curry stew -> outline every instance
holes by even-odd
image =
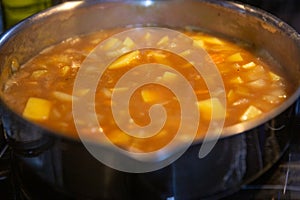
[[[156,150],[164,146],[173,138],[180,123],[180,103],[169,89],[156,84],[148,84],[138,88],[133,94],[128,108],[133,119],[128,119],[128,124],[133,123],[144,126],[149,123],[148,111],[153,104],[160,104],[165,107],[168,118],[166,125],[157,135],[142,141],[138,138],[123,133],[114,121],[111,109],[111,96],[113,91],[123,91],[128,88],[115,88],[116,83],[128,70],[145,63],[159,63],[170,66],[181,73],[188,81],[197,95],[197,104],[200,115],[199,127],[197,137],[203,137],[212,118],[212,107],[217,110],[212,119],[216,120],[225,119],[225,127],[256,118],[277,107],[289,97],[292,88],[283,72],[271,66],[272,62],[266,62],[258,51],[246,43],[229,40],[202,32],[190,30],[181,31],[194,40],[194,45],[205,49],[218,68],[223,79],[226,92],[226,108],[221,104],[218,98],[212,98],[204,81],[191,64],[184,59],[167,51],[152,49],[143,49],[134,51],[122,56],[107,69],[101,78],[95,96],[95,108],[101,129],[112,142],[125,149],[133,149],[137,151],[151,151]],[[4,93],[4,99],[11,108],[24,117],[30,120],[57,132],[73,137],[77,137],[77,132],[74,124],[72,112],[72,102],[77,100],[72,96],[74,81],[81,64],[88,54],[102,41],[121,30],[104,30],[88,35],[71,38],[44,50],[22,66],[5,84]],[[176,81],[177,75],[170,72],[166,72],[158,78],[170,83]],[[86,133],[87,137],[93,137],[96,127],[90,127],[86,121],[86,126],[81,131]],[[127,37],[125,41],[111,41],[115,42],[121,42],[126,45],[134,45],[132,38]],[[82,95],[90,91],[82,91]],[[226,115],[222,114],[226,110]]]

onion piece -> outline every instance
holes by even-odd
[[[240,118],[241,121],[245,121],[251,119],[252,119],[262,114],[263,112],[259,109],[252,105],[251,104]]]
[[[121,42],[119,39],[112,37],[110,38],[106,41],[106,42],[104,46],[101,47],[106,51],[112,50],[118,48],[120,46]]]
[[[109,66],[109,69],[117,69],[125,66],[129,64],[133,61],[137,59],[139,59],[140,53],[139,49],[134,51],[129,53],[121,57],[114,62]]]
[[[173,82],[177,80],[178,76],[177,74],[170,72],[166,71],[168,72],[164,72],[163,76],[161,78],[162,81],[167,82]]]
[[[123,45],[127,47],[128,48],[132,48],[136,45],[135,44],[131,38],[127,37],[126,37],[123,43]]]
[[[278,75],[272,72],[269,72],[270,77],[272,81],[277,81],[281,80],[281,77]]]
[[[169,41],[169,37],[167,36],[162,37],[159,41],[158,41],[156,45],[158,46],[167,45]]]
[[[66,93],[64,93],[59,91],[55,91],[52,93],[55,98],[59,100],[64,101],[70,102],[74,99],[76,99],[76,97],[73,97],[73,96]]]
[[[256,66],[257,65],[253,62],[249,62],[249,63],[242,65],[242,68],[246,69],[250,69]]]
[[[248,85],[254,88],[261,88],[266,86],[266,81],[263,79],[260,79],[247,83]]]

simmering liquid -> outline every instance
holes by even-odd
[[[257,118],[277,107],[289,97],[292,87],[287,81],[285,75],[269,63],[264,61],[262,57],[256,50],[246,43],[232,41],[202,32],[190,30],[180,31],[193,40],[193,46],[205,49],[219,70],[225,88],[226,106],[216,97],[212,97],[204,79],[198,72],[193,65],[181,56],[165,50],[152,48],[130,51],[121,56],[107,68],[100,79],[95,94],[94,106],[100,127],[91,126],[88,121],[83,121],[80,132],[91,138],[100,130],[115,144],[125,149],[130,149],[134,151],[154,151],[169,143],[176,133],[179,127],[182,113],[180,102],[172,90],[156,83],[145,84],[135,90],[130,99],[128,108],[131,118],[123,119],[127,122],[129,129],[131,124],[136,124],[142,127],[150,123],[149,111],[153,105],[159,104],[163,105],[167,119],[163,126],[156,135],[146,139],[132,136],[123,132],[115,121],[112,111],[112,92],[120,93],[128,91],[127,87],[116,87],[117,83],[127,71],[143,64],[152,63],[157,63],[172,67],[186,79],[192,88],[197,99],[196,108],[200,115],[198,127],[197,138],[203,138],[210,123],[224,120],[224,127],[226,127]],[[122,30],[104,30],[91,34],[68,39],[41,52],[22,66],[7,82],[4,89],[4,99],[11,108],[28,119],[54,131],[73,137],[78,137],[72,112],[72,103],[76,98],[73,93],[74,82],[82,63],[92,50],[104,40]],[[169,84],[175,84],[179,75],[169,71],[159,75],[156,79]],[[127,38],[123,41],[111,39],[107,44],[107,49],[119,44],[130,46],[134,45],[134,38]],[[91,91],[87,88],[78,92],[78,95],[86,95]],[[188,54],[190,49],[186,49],[182,54]],[[165,39],[161,38],[160,42],[169,42]],[[152,36],[145,34],[145,39]]]

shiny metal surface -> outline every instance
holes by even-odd
[[[194,144],[181,158],[171,165],[163,169],[151,173],[141,174],[124,173],[111,169],[95,160],[78,141],[63,137],[30,123],[14,113],[2,103],[2,119],[8,142],[13,150],[13,160],[16,179],[24,188],[24,194],[34,199],[40,199],[34,192],[38,188],[44,192],[43,199],[60,197],[66,199],[84,198],[97,199],[162,199],[172,198],[179,199],[216,198],[224,196],[237,190],[244,184],[256,178],[275,163],[289,144],[291,124],[294,113],[293,104],[299,95],[299,88],[286,103],[269,115],[250,123],[240,124],[227,130],[227,136],[221,139],[210,154],[203,159],[198,159],[197,154],[201,143]],[[21,65],[45,47],[49,46],[69,37],[106,28],[133,25],[151,25],[173,27],[199,27],[204,30],[231,37],[249,41],[254,45],[265,49],[273,56],[290,75],[291,81],[299,87],[300,56],[300,47],[299,36],[286,24],[264,12],[246,6],[218,1],[160,1],[153,3],[149,1],[115,2],[92,1],[88,2],[68,2],[31,18],[19,24],[4,34],[0,41],[1,85],[13,73],[9,70],[12,59],[17,59]]]

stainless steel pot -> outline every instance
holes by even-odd
[[[292,133],[291,128],[296,111],[295,104],[299,95],[300,59],[300,39],[298,34],[285,23],[267,13],[251,7],[230,2],[216,1],[131,1],[121,2],[93,1],[75,1],[62,4],[25,20],[3,34],[0,41],[1,88],[12,72],[12,62],[22,64],[43,49],[70,37],[95,31],[102,29],[135,25],[146,25],[168,27],[184,27],[188,26],[197,27],[218,34],[247,41],[256,46],[267,50],[285,70],[288,74],[291,82],[298,88],[286,102],[264,118],[248,123],[242,123],[225,130],[226,136],[219,140],[213,150],[203,159],[198,159],[198,152],[201,145],[199,141],[194,144],[174,163],[162,169],[153,172],[136,174],[117,171],[104,165],[92,157],[79,141],[65,137],[27,121],[7,107],[6,103],[1,100],[1,113],[6,139],[12,150],[12,159],[16,181],[20,184],[24,195],[32,199],[165,199],[169,198],[182,199],[219,198],[238,190],[244,184],[255,179],[274,164],[279,158],[287,147]],[[105,148],[103,153],[110,153]]]

